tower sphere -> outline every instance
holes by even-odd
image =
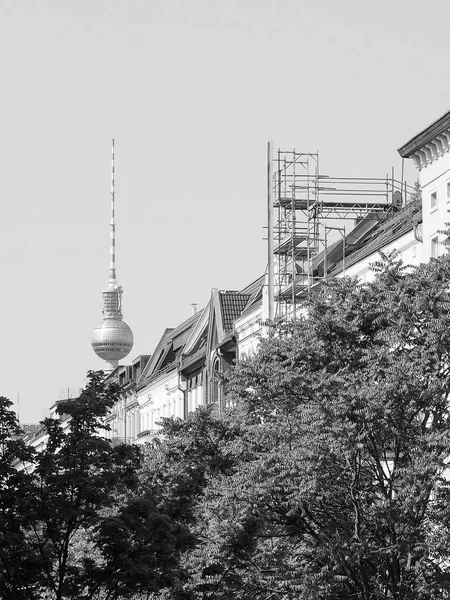
[[[127,356],[133,347],[134,339],[132,331],[128,325],[122,320],[111,318],[105,318],[93,331],[91,341],[92,346],[94,351],[99,357],[108,362],[121,360]]]
[[[98,356],[106,361],[106,372],[111,371],[118,366],[118,361],[128,355],[133,346],[133,334],[130,328],[122,319],[122,288],[118,283],[116,277],[116,245],[115,234],[116,230],[115,219],[115,197],[114,174],[114,140],[112,140],[111,196],[110,217],[110,258],[108,287],[103,292],[103,320],[94,330],[92,334],[91,343],[94,351]]]

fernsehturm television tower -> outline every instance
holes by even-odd
[[[103,293],[103,320],[93,331],[91,343],[96,354],[106,361],[105,370],[109,372],[116,368],[119,360],[127,356],[133,347],[133,334],[130,328],[122,319],[122,288],[118,283],[116,278],[115,245],[115,195],[114,172],[114,138],[112,144],[111,198],[110,241],[110,259],[108,287]]]

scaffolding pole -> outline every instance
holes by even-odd
[[[268,266],[268,312],[269,320],[279,317],[296,316],[298,302],[303,299],[317,283],[327,277],[330,265],[327,253],[333,249],[334,243],[330,247],[327,231],[333,229],[343,231],[343,242],[344,264],[347,252],[345,231],[352,232],[352,227],[328,227],[329,219],[350,219],[358,223],[362,219],[375,222],[389,218],[404,205],[414,189],[403,180],[399,183],[395,178],[394,169],[383,178],[333,177],[321,174],[319,167],[319,153],[309,153],[277,149],[275,156],[271,140],[268,144],[267,165]],[[323,274],[318,273],[318,260],[323,270]]]
[[[267,150],[267,203],[268,225],[268,318],[270,322],[274,320],[274,208],[273,210],[274,203],[273,196],[274,189],[273,166],[273,142],[269,140]]]

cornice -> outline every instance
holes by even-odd
[[[416,167],[420,170],[428,165],[449,151],[450,145],[450,111],[444,115],[410,140],[398,150],[399,154],[404,158],[413,158]]]

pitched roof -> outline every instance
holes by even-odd
[[[242,311],[240,316],[246,315],[251,312],[257,307],[261,306],[262,302],[262,292],[265,280],[265,275],[262,275],[257,279],[242,290],[241,289],[240,293],[249,293],[250,295],[245,307]]]
[[[188,338],[189,334],[202,314],[201,312],[197,312],[175,328],[171,329],[166,329],[155,351],[143,371],[138,385],[142,387],[145,383],[159,374],[175,368],[177,360]]]
[[[355,245],[351,247],[350,252],[345,259],[345,268],[353,265],[370,255],[375,253],[413,229],[415,223],[420,222],[422,217],[422,204],[420,199],[415,199],[406,205],[403,209],[387,220],[377,223],[377,226],[369,230],[366,235],[361,237]],[[328,270],[330,275],[336,275],[343,270],[343,261],[341,260]]]
[[[160,365],[159,369],[157,370],[162,370],[173,363],[177,357],[179,350],[180,349],[174,350],[172,345],[169,349]]]
[[[240,289],[239,293],[244,294],[250,294],[251,296],[258,292],[260,290],[264,283],[265,275],[263,275],[259,277],[254,281],[241,290]]]
[[[249,293],[227,292],[220,292],[220,298],[224,333],[226,334],[232,330],[234,321],[239,317],[245,307],[251,296]]]
[[[189,338],[186,343],[183,349],[183,356],[187,356],[196,352],[202,347],[206,345],[206,338],[208,330],[208,326],[210,310],[210,301],[206,307],[199,311],[199,318],[190,332]]]

